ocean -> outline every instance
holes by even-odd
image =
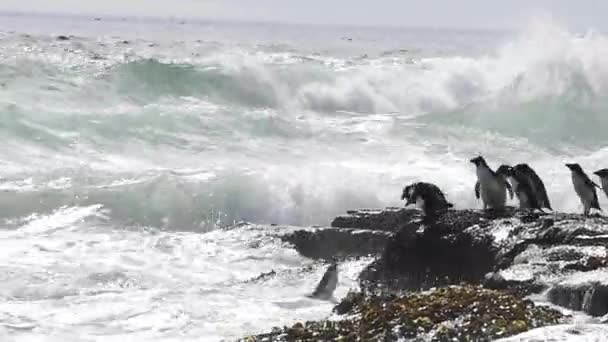
[[[307,299],[327,265],[304,258],[276,236],[297,226],[326,225],[348,209],[399,206],[402,187],[416,180],[438,184],[456,208],[481,208],[472,191],[477,177],[469,160],[481,153],[492,167],[528,162],[544,180],[554,210],[581,212],[565,162],[579,162],[588,173],[608,166],[608,36],[595,31],[575,32],[548,20],[534,20],[519,31],[486,31],[410,28],[369,28],[109,17],[51,16],[4,13],[0,17],[0,271],[0,334],[2,341],[208,341],[229,340],[301,321],[329,317],[333,303]],[[357,274],[371,259],[342,262],[337,298],[357,286]],[[277,274],[262,280],[255,278],[273,270]],[[608,207],[608,202],[601,193],[600,205]]]

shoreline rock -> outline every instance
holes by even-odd
[[[522,298],[531,294],[543,294],[550,303],[594,316],[602,316],[608,313],[608,224],[608,218],[559,213],[535,213],[508,208],[498,212],[474,210],[449,210],[432,219],[424,219],[417,210],[389,208],[385,210],[367,210],[351,211],[346,215],[337,217],[332,223],[332,228],[299,230],[284,236],[283,240],[289,242],[304,256],[319,259],[343,258],[352,256],[377,255],[376,259],[359,274],[361,293],[345,299],[336,309],[340,314],[349,314],[363,303],[375,303],[390,307],[396,298],[403,299],[404,293],[421,296],[429,289],[466,283],[465,289],[480,288],[514,298]],[[312,332],[333,334],[337,331],[348,340],[352,338],[364,339],[373,327],[346,318],[340,323],[326,321],[305,323],[297,327],[279,329],[267,336],[270,341],[280,341],[296,329],[299,333]],[[432,310],[441,311],[450,302],[443,302]],[[358,335],[342,335],[355,327]],[[430,332],[422,328],[418,333],[425,334]],[[526,325],[525,331],[534,327]]]
[[[302,256],[314,259],[318,259],[329,260],[334,258],[343,259],[351,257],[359,257],[378,254],[383,250],[390,236],[389,232],[357,229],[341,228],[317,228],[313,230],[297,230],[288,234],[282,235],[281,239],[286,242],[291,243],[294,247]]]
[[[528,300],[523,300],[505,292],[485,289],[479,286],[450,286],[423,293],[412,293],[404,295],[373,295],[352,292],[334,309],[345,316],[344,320],[297,323],[291,327],[273,328],[272,332],[244,338],[240,341],[354,341],[359,340],[380,341],[396,341],[403,338],[414,338],[425,337],[431,341],[443,342],[452,341],[489,341],[496,338],[512,336],[532,329],[562,323],[566,318],[559,312],[551,308],[536,305]]]

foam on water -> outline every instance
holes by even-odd
[[[63,208],[48,216],[31,217],[17,229],[3,232],[1,242],[4,256],[0,264],[3,285],[0,289],[3,335],[3,340],[12,336],[35,339],[46,336],[69,339],[92,340],[100,338],[154,339],[215,340],[222,338],[235,338],[280,324],[285,324],[302,319],[312,319],[329,315],[333,304],[305,298],[323,274],[325,266],[300,257],[293,249],[287,248],[273,235],[281,228],[247,225],[229,230],[218,230],[204,234],[164,232],[153,229],[128,229],[112,227],[102,207]],[[356,287],[356,275],[369,260],[360,260],[340,264],[340,285],[335,294],[342,297],[350,287]],[[275,270],[275,275],[257,280],[258,275]]]

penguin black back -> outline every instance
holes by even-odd
[[[600,178],[600,182],[602,186],[603,191],[606,195],[608,198],[608,169],[602,169],[595,172],[593,173],[596,175]]]
[[[534,170],[526,163],[522,163],[514,166],[513,168],[515,173],[519,175],[528,179],[528,184],[533,192],[540,207],[546,208],[550,210],[553,210],[550,203],[546,190],[545,186],[542,180]]]
[[[503,174],[511,180],[514,192],[519,200],[521,209],[537,209],[542,211],[541,206],[539,202],[528,177],[517,169],[506,165],[501,165],[496,173]]]
[[[422,201],[422,209],[426,215],[431,215],[439,211],[450,209],[453,205],[447,201],[443,192],[435,184],[423,182],[418,182],[409,185],[404,188],[401,198],[406,200],[406,206]]]

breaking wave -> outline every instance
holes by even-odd
[[[608,51],[608,39],[595,31],[577,35],[548,22],[536,22],[518,34],[496,35],[496,42],[482,53],[422,54],[423,46],[393,54],[383,53],[347,56],[337,54],[300,52],[288,46],[265,49],[210,42],[179,46],[183,51],[147,41],[107,42],[75,37],[61,43],[47,37],[7,38],[0,59],[0,135],[4,141],[0,154],[4,169],[4,201],[16,201],[11,217],[70,205],[104,205],[120,221],[171,228],[196,229],[243,220],[267,223],[326,224],[331,217],[351,207],[398,205],[399,187],[423,174],[442,185],[463,206],[476,206],[469,193],[473,175],[465,161],[473,154],[484,153],[489,160],[514,162],[534,160],[538,169],[548,177],[559,177],[566,172],[558,168],[562,160],[576,156],[590,167],[599,167],[606,152],[608,117],[608,67],[603,60]],[[566,181],[547,180],[563,203],[558,209],[575,210],[577,205],[565,195],[569,189]],[[209,175],[201,178],[183,176],[191,172]],[[444,179],[446,167],[454,177]]]

